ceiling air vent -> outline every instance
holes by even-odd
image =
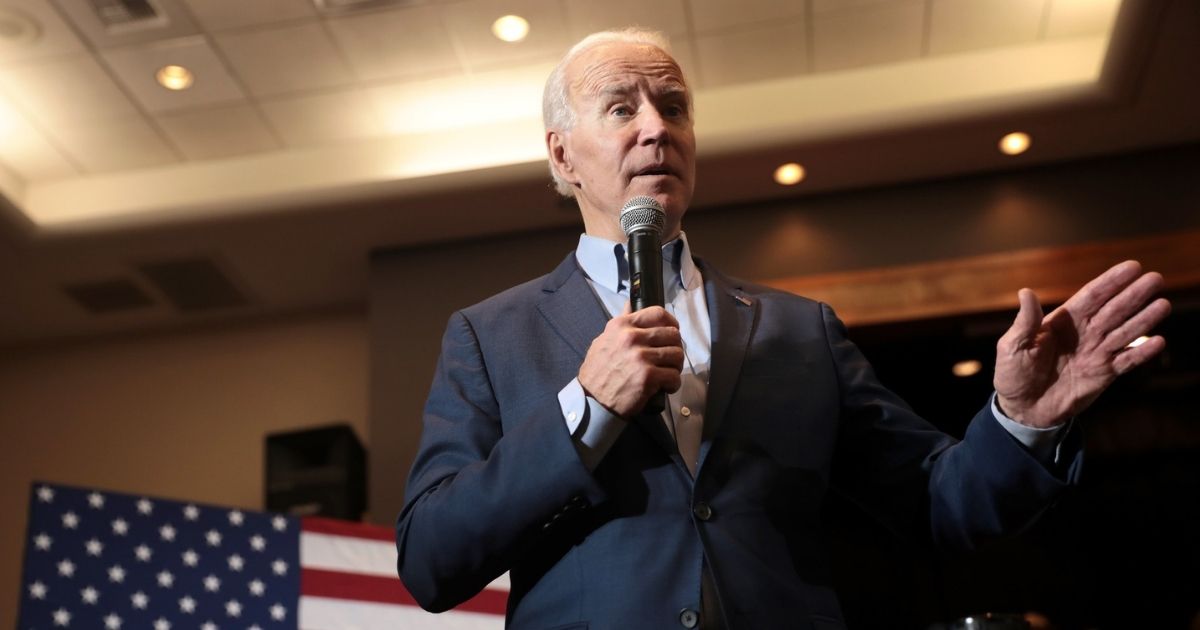
[[[92,7],[107,31],[112,34],[124,33],[128,31],[162,27],[168,25],[168,19],[156,0],[89,0]]]
[[[100,281],[82,282],[66,285],[62,288],[70,298],[89,313],[98,315],[133,310],[150,306],[154,303],[153,299],[133,282],[123,278],[114,278]]]
[[[189,258],[141,264],[136,267],[153,286],[181,312],[193,313],[245,305],[249,300],[222,271],[212,261],[202,258]]]
[[[342,14],[359,11],[389,7],[401,7],[422,4],[425,0],[312,0],[318,11],[325,14]]]

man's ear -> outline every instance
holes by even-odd
[[[546,131],[546,143],[549,157],[552,167],[561,178],[572,185],[577,185],[579,179],[574,170],[566,145],[564,135],[557,131],[550,130]]]

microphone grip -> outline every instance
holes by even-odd
[[[665,306],[663,281],[661,244],[660,235],[656,230],[636,230],[629,235],[628,256],[630,275],[630,294],[631,308],[635,311],[652,306]],[[643,409],[643,413],[660,414],[665,409],[666,399],[665,392],[659,391],[651,397]]]

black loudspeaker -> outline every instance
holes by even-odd
[[[265,444],[265,503],[268,510],[299,516],[318,516],[359,521],[366,510],[366,451],[349,425],[338,424],[329,426],[268,435]]]

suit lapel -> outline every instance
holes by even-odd
[[[547,278],[543,288],[544,295],[538,306],[539,311],[549,324],[579,356],[581,360],[585,357],[590,344],[604,329],[607,319],[606,312],[584,277],[576,262],[574,251]]]
[[[698,471],[702,467],[715,435],[725,418],[743,363],[759,310],[758,301],[747,296],[735,285],[702,261],[697,260],[704,280],[712,337],[711,368]]]

